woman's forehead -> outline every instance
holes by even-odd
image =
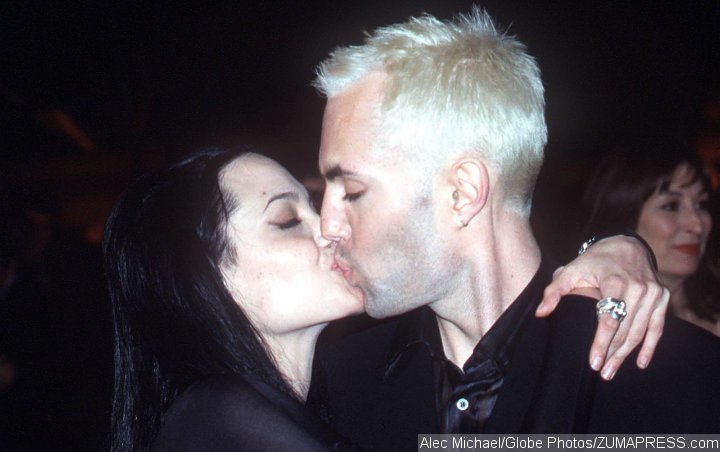
[[[700,191],[704,190],[701,177],[697,172],[697,169],[688,163],[680,163],[674,170],[669,181],[668,188],[674,191]]]
[[[265,181],[270,181],[275,183],[282,182],[286,182],[290,184],[300,184],[284,167],[271,158],[258,154],[252,153],[248,153],[239,157],[226,166],[224,172],[226,177],[233,178],[243,178],[246,183],[259,183]]]
[[[252,196],[261,198],[273,196],[274,193],[291,190],[296,191],[302,191],[302,185],[283,167],[273,160],[260,154],[248,153],[239,157],[226,166],[221,175],[221,182],[226,190],[237,196],[242,200]]]

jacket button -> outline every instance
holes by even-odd
[[[469,407],[469,403],[466,398],[461,398],[457,400],[456,405],[456,406],[459,410],[464,411]]]

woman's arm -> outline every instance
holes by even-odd
[[[612,297],[626,301],[627,315],[624,321],[615,320],[609,315],[600,316],[598,327],[589,357],[592,369],[600,370],[604,379],[611,379],[624,360],[636,346],[643,342],[636,364],[641,368],[648,367],[662,333],[669,297],[669,291],[659,283],[647,247],[637,239],[623,235],[618,235],[598,241],[567,265],[556,270],[553,282],[545,289],[544,298],[537,311],[538,316],[547,316],[555,309],[561,297],[578,289],[595,288],[595,298]]]

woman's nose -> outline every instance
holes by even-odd
[[[319,226],[315,232],[314,237],[317,246],[322,248],[327,247],[334,247],[334,246],[336,242],[332,240],[325,238],[321,232]]]
[[[692,233],[697,234],[701,234],[703,231],[703,222],[701,217],[701,213],[693,208],[688,210],[683,217],[683,224],[686,230]]]

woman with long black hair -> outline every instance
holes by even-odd
[[[333,446],[338,440],[321,424],[306,414],[302,402],[307,394],[315,339],[328,321],[362,311],[362,302],[335,266],[333,247],[319,235],[319,218],[310,205],[307,191],[278,164],[260,155],[229,150],[205,150],[141,179],[123,196],[110,217],[103,246],[113,308],[115,335],[115,391],[112,416],[112,450],[141,450],[150,447],[160,450],[258,450],[316,450]]]

